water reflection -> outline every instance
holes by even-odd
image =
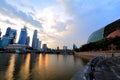
[[[78,57],[76,57],[72,55],[58,55],[42,54],[21,54],[23,55],[19,54],[0,54],[0,80],[69,80],[77,71],[80,67],[82,67],[84,62]]]
[[[11,55],[9,54],[0,54],[0,79],[3,80],[4,80],[5,76],[5,72],[8,67],[10,58]]]
[[[25,60],[21,66],[19,74],[19,76],[18,80],[28,80],[29,79],[30,71],[30,54],[27,54]]]
[[[15,62],[16,55],[12,54],[10,58],[9,65],[5,73],[5,80],[13,80],[13,74],[14,70]]]

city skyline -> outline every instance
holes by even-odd
[[[72,48],[72,45],[75,44],[79,47],[80,46],[85,43],[87,43],[88,38],[92,32],[93,32],[99,29],[116,20],[120,18],[119,11],[120,4],[119,3],[120,1],[118,0],[113,1],[113,0],[100,1],[96,0],[92,1],[92,0],[87,1],[81,0],[50,0],[52,1],[46,0],[36,0],[38,1],[30,0],[5,0],[1,0],[0,7],[0,26],[2,34],[3,35],[5,34],[7,27],[10,27],[17,30],[17,41],[16,39],[17,43],[19,39],[18,36],[20,35],[21,27],[22,29],[24,25],[27,26],[28,30],[28,36],[32,39],[32,37],[34,30],[37,30],[38,32],[38,38],[42,41],[43,45],[44,43],[49,45],[47,46],[51,48],[56,48],[56,46],[60,46],[61,49],[64,45],[68,46],[68,48]],[[32,40],[31,41],[30,39],[30,45],[32,42]]]
[[[18,46],[22,45],[20,46],[24,45],[22,46],[33,47],[31,48],[39,50],[43,50],[52,49],[49,47],[47,47],[47,44],[42,44],[41,46],[42,41],[39,40],[37,35],[38,33],[37,29],[36,31],[35,29],[34,32],[32,40],[32,44],[30,46],[30,38],[27,33],[27,28],[25,25],[22,29],[21,27],[21,31],[19,37],[18,35],[19,39],[17,43],[16,39],[17,31],[16,29],[11,29],[13,28],[9,27],[6,29],[6,33],[2,36],[1,37],[2,32],[0,28],[0,38],[2,42],[2,48],[4,48],[8,46],[8,45],[12,46],[18,44],[16,45],[20,45]],[[63,49],[67,49],[67,46],[63,45]],[[57,48],[58,50],[58,45]],[[73,45],[75,45],[74,43]]]

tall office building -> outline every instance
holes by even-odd
[[[17,43],[21,44],[25,44],[24,45],[26,44],[27,36],[27,29],[24,25],[24,28],[21,29],[20,37],[19,38],[19,42]]]
[[[0,37],[1,39],[1,35],[2,33],[0,28],[0,30]]]
[[[10,35],[11,29],[9,26],[6,31],[5,37],[6,35],[8,37]]]
[[[67,50],[67,46],[63,46],[63,50]]]
[[[31,37],[27,36],[26,45],[29,46],[30,42],[30,38]]]
[[[4,48],[9,45],[9,37],[3,36],[1,42],[1,48]]]
[[[40,42],[38,38],[37,41],[38,41],[37,44],[37,49],[40,50],[41,48],[41,40]]]
[[[1,39],[1,35],[2,33],[0,28],[0,49],[2,45],[1,46],[2,42]]]
[[[9,26],[6,31],[6,35],[5,33],[4,37],[8,37],[9,39],[9,44],[14,44],[16,39],[17,31],[15,29],[11,29]]]
[[[41,50],[41,47],[42,41],[39,41],[39,47]]]
[[[17,31],[14,29],[10,29],[12,28],[8,27],[4,36],[2,37],[1,42],[1,48],[4,48],[10,44],[14,44],[16,39]]]
[[[59,50],[59,46],[57,46],[57,50]]]
[[[77,47],[74,43],[73,46],[73,50],[77,49]]]
[[[10,40],[10,44],[14,44],[16,39],[17,31],[13,29],[11,29],[9,36]]]
[[[39,44],[38,46],[39,40],[37,37],[37,50],[38,48]]]
[[[37,49],[37,44],[38,46],[37,39],[37,30],[35,30],[33,36],[32,43],[32,47],[33,49]]]
[[[48,49],[47,44],[43,44],[42,47],[43,50],[47,50]]]

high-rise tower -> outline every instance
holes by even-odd
[[[6,34],[2,37],[1,42],[1,47],[4,48],[10,44],[14,44],[15,43],[17,31],[15,29],[11,29],[9,26],[6,31]]]
[[[8,37],[10,35],[11,29],[9,26],[6,31],[5,37],[6,35]]]
[[[73,50],[77,49],[77,47],[74,43],[73,46]]]
[[[1,39],[1,35],[2,33],[0,28],[0,30],[0,37]]]
[[[41,48],[41,42],[38,38],[37,40],[37,50],[40,50]]]
[[[33,36],[32,43],[32,47],[33,49],[37,49],[37,44],[38,46],[37,39],[37,30],[35,30]]]
[[[26,44],[27,36],[27,29],[24,25],[24,28],[21,29],[20,37],[19,38],[19,42],[17,43],[21,44],[25,44],[24,45]]]
[[[10,40],[10,44],[14,44],[16,39],[17,31],[13,29],[11,29],[9,36]]]
[[[26,45],[29,46],[30,41],[30,37],[28,36],[27,35]]]
[[[6,35],[5,33],[4,37],[8,37],[9,39],[9,44],[14,44],[16,39],[17,31],[15,29],[11,29],[9,26],[6,31]]]

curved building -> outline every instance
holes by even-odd
[[[104,35],[104,28],[102,28],[94,32],[90,35],[88,39],[88,44],[90,42],[94,42],[104,38],[103,33]]]
[[[87,43],[94,42],[100,40],[104,38],[108,38],[118,36],[120,36],[120,32],[119,34],[120,30],[120,19],[118,20],[117,20],[113,22],[110,24],[109,24],[106,26],[92,33],[89,37]]]

